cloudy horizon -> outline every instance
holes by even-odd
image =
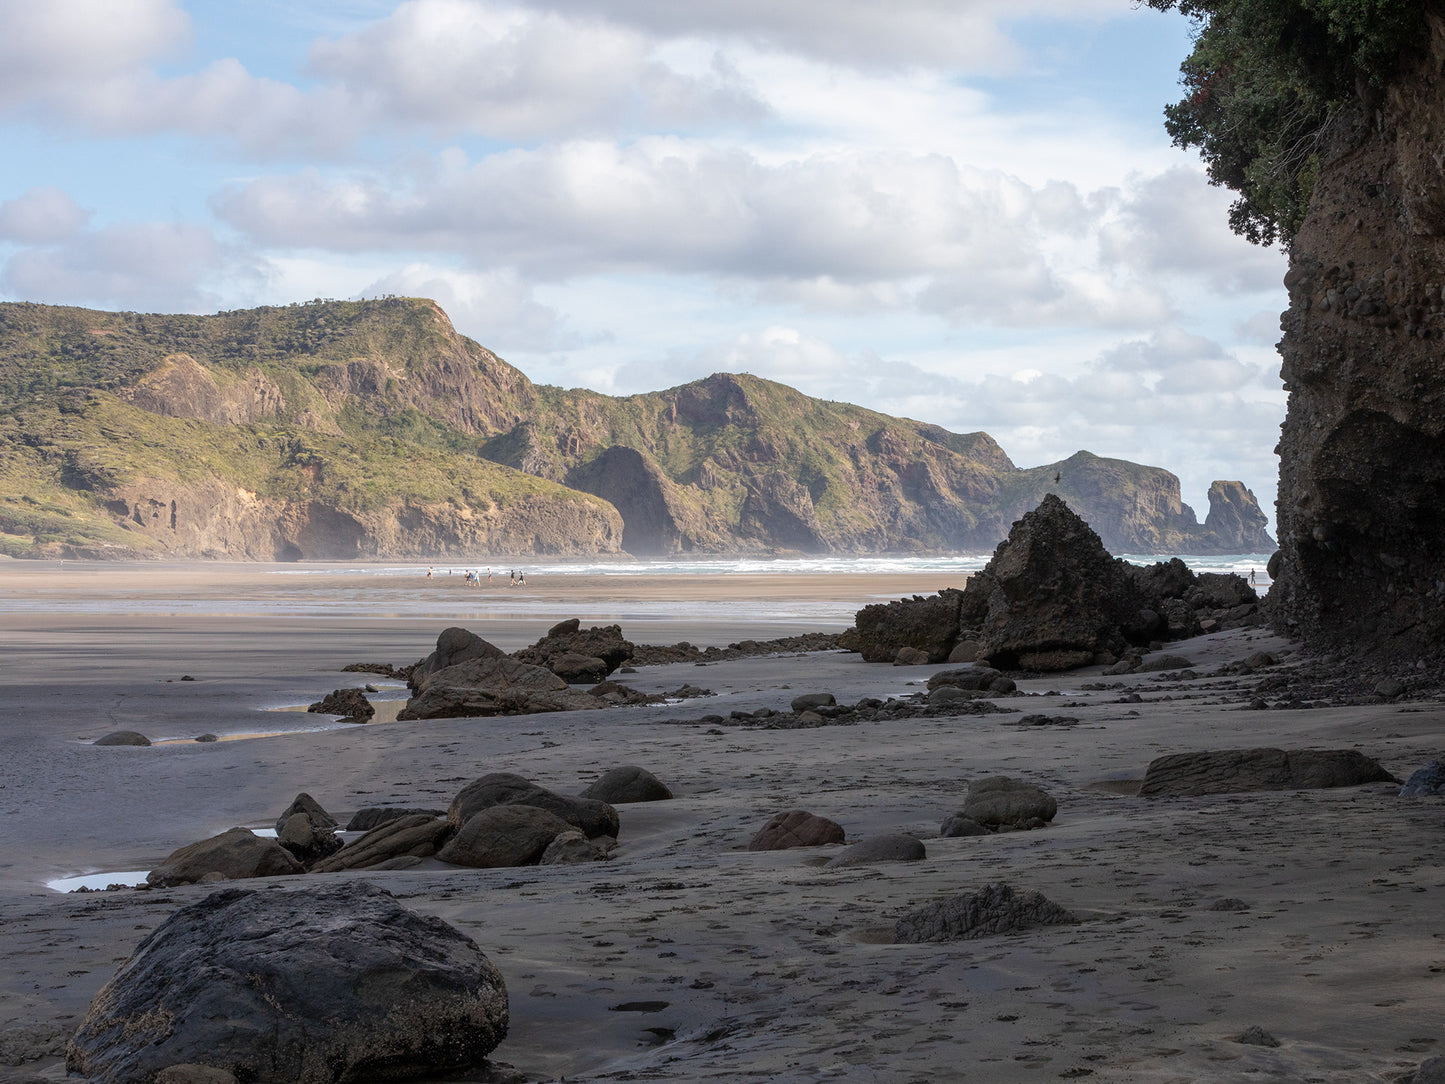
[[[541,382],[622,395],[670,387],[720,371],[749,372],[817,395],[995,438],[1021,467],[1060,460],[1081,449],[1170,469],[1202,520],[1210,480],[1240,479],[1272,517],[1284,396],[1275,353],[1285,257],[1231,235],[1225,217],[1232,194],[1208,186],[1197,158],[1170,146],[1161,121],[1189,45],[1189,21],[1115,0],[899,0],[885,7],[856,0],[703,0],[684,6],[657,0],[345,0],[335,2],[133,0],[123,8],[93,0],[1,1],[0,114],[10,152],[0,164],[0,298],[111,309],[196,313],[306,300],[404,294],[436,298],[459,329]]]

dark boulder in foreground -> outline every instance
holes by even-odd
[[[841,825],[829,819],[800,810],[794,810],[775,815],[754,835],[747,848],[751,851],[766,851],[827,845],[845,842],[845,833]]]
[[[894,924],[894,942],[914,944],[974,939],[1005,934],[1042,926],[1076,923],[1077,917],[1036,891],[1015,892],[1008,884],[996,883],[985,887],[977,892],[958,896],[924,907],[900,917]]]
[[[223,890],[174,913],[148,936],[96,997],[68,1049],[67,1068],[101,1084],[142,1084],[167,1067],[189,1063],[226,1071],[239,1080],[270,1084],[333,1084],[340,1081],[426,1079],[479,1066],[505,1036],[508,1024],[507,992],[501,975],[472,940],[440,919],[407,911],[389,893],[363,882],[289,890]]]
[[[157,888],[208,881],[219,881],[304,873],[304,866],[273,838],[259,837],[246,828],[236,827],[214,837],[187,845],[174,851],[155,869],[147,873],[147,883]]]
[[[572,797],[556,793],[513,773],[490,773],[466,785],[453,799],[448,809],[448,820],[453,827],[462,828],[473,817],[484,809],[501,805],[523,805],[535,807],[549,812],[582,831],[590,838],[618,835],[620,822],[616,811],[609,803],[580,797]]]
[[[673,792],[653,774],[640,766],[629,765],[610,769],[581,792],[581,797],[611,804],[624,804],[667,800],[673,798]]]
[[[1334,788],[1397,780],[1376,761],[1354,750],[1284,750],[1276,748],[1255,748],[1171,754],[1154,759],[1147,768],[1139,794],[1148,797],[1176,797],[1254,791]]]

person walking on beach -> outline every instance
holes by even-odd
[[[1249,578],[1249,583],[1251,587],[1256,586],[1256,572],[1254,568],[1251,568]]]
[[[429,566],[425,576],[429,580],[433,579],[433,568]]]

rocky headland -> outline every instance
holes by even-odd
[[[949,552],[992,549],[1017,518],[1052,491],[1081,513],[1115,552],[1268,553],[1275,547],[1253,495],[1239,482],[1214,482],[1204,524],[1181,499],[1178,478],[1166,470],[1080,452],[1059,463],[1019,469],[987,433],[960,434],[851,405],[814,399],[785,386],[746,375],[721,374],[664,391],[624,397],[542,386],[453,329],[445,314],[430,301],[392,298],[366,302],[328,302],[196,316],[114,313],[27,304],[0,304],[0,388],[10,409],[0,417],[0,553],[30,557],[150,557],[255,560],[431,558],[493,554],[604,554]]]

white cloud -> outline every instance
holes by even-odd
[[[173,52],[189,38],[190,20],[173,0],[128,0],[122,5],[109,0],[0,0],[0,99],[0,108],[14,108],[52,97],[69,98],[131,72]]]
[[[230,189],[215,201],[216,212],[259,243],[307,246],[334,251],[429,249],[481,256],[487,266],[514,266],[529,275],[557,279],[620,270],[711,275],[728,282],[750,283],[759,297],[834,305],[913,305],[949,318],[1010,325],[1065,324],[1142,327],[1170,318],[1174,307],[1157,275],[1120,259],[1098,260],[1099,231],[1116,194],[1082,195],[1069,185],[1052,182],[1036,189],[1003,173],[965,167],[945,156],[856,150],[821,153],[777,163],[703,141],[655,138],[624,145],[591,139],[495,154],[470,165],[440,158],[425,176],[328,179],[317,171],[263,177]]]
[[[1106,261],[1130,265],[1148,271],[1190,275],[1205,279],[1214,293],[1233,295],[1279,289],[1287,261],[1282,253],[1250,244],[1223,228],[1232,198],[1226,191],[1209,185],[1203,173],[1196,168],[1176,167],[1155,176],[1136,178],[1128,194],[1119,204],[1117,215],[1101,233],[1101,250]]]
[[[1101,0],[898,0],[884,5],[873,0],[706,0],[610,0],[608,15],[661,36],[727,36],[757,45],[847,64],[895,66],[930,65],[995,74],[1019,63],[1022,53],[1004,28],[1008,22],[1043,15],[1080,21],[1098,19],[1117,14],[1118,5]],[[584,12],[595,10],[595,0],[539,0],[534,6]]]
[[[34,188],[17,198],[0,203],[0,239],[27,244],[44,244],[63,240],[78,233],[88,221],[89,213],[78,206],[66,192],[54,187]]]
[[[356,103],[370,114],[397,124],[422,125],[439,132],[465,131],[530,142],[551,134],[613,128],[635,112],[683,125],[713,119],[755,119],[764,112],[729,67],[719,62],[701,79],[676,71],[653,57],[653,43],[643,34],[590,14],[574,17],[473,0],[409,0],[384,19],[355,34],[316,43],[311,50],[310,69],[344,87]]]
[[[207,229],[190,224],[145,223],[118,225],[80,233],[56,245],[23,249],[11,256],[0,270],[0,288],[19,298],[43,298],[50,302],[147,311],[204,311],[217,308],[229,280],[258,281],[262,270],[255,262],[220,243]]]
[[[388,294],[426,297],[438,301],[457,327],[503,357],[514,351],[554,351],[576,345],[577,337],[568,333],[557,311],[537,301],[532,288],[511,271],[468,272],[422,264],[411,264],[378,279],[359,292],[363,298]]]

